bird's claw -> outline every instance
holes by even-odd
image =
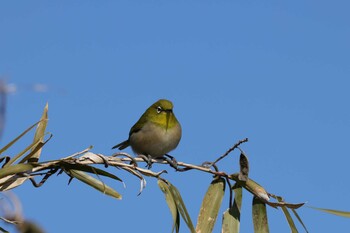
[[[147,169],[151,169],[153,163],[152,161],[152,157],[149,155],[145,156],[147,155],[139,155],[139,157],[141,157],[146,163],[146,167]]]
[[[172,156],[168,154],[163,155],[166,157],[163,157],[165,161],[167,161],[169,165],[175,169],[177,172],[179,168],[178,169],[178,164],[176,159]]]

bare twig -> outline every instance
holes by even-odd
[[[244,138],[246,139],[243,139],[239,141],[229,149],[221,156],[213,162],[212,163],[211,165],[213,165],[217,163],[224,158],[235,149],[239,147],[242,143],[248,142],[248,138]]]
[[[94,147],[92,146],[87,147],[89,148],[84,149],[84,150],[73,154],[62,159],[67,159],[72,158],[85,153],[89,151]]]

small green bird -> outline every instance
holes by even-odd
[[[128,139],[114,146],[112,149],[117,148],[121,150],[131,145],[132,150],[138,155],[142,157],[146,156],[149,159],[163,157],[163,156],[177,147],[180,141],[182,132],[181,126],[173,112],[173,105],[171,101],[163,99],[160,99],[149,107],[140,118],[133,126],[130,131]]]

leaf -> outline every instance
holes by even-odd
[[[231,209],[227,209],[223,214],[222,227],[221,233],[238,233],[239,231],[239,219],[237,225],[237,219],[234,218],[230,212]]]
[[[308,231],[305,225],[300,217],[297,213],[295,209],[291,209],[291,210],[294,214],[295,216],[303,227],[306,232],[307,233],[308,233]]]
[[[270,206],[275,208],[278,207],[282,207],[284,206],[290,209],[297,209],[303,206],[306,203],[294,203],[296,204],[292,203],[278,202],[265,202]]]
[[[20,177],[16,175],[14,175],[7,178],[3,179],[2,179],[0,187],[0,191],[7,191],[21,185],[22,184],[29,178],[25,177]]]
[[[292,233],[296,233],[298,232],[293,220],[286,206],[281,206],[281,208],[286,218],[292,232]],[[282,197],[277,196],[277,200],[280,202],[284,201],[283,200]]]
[[[158,185],[162,192],[164,193],[166,201],[170,210],[171,214],[172,214],[173,222],[172,232],[174,232],[174,228],[175,229],[177,233],[179,233],[180,224],[180,220],[179,213],[176,203],[169,188],[168,184],[166,184],[163,180],[159,179],[158,180]]]
[[[14,163],[20,158],[28,151],[32,149],[33,147],[35,148],[39,146],[40,142],[39,139],[38,141],[34,142],[28,146],[23,150],[12,158],[11,158],[9,162],[4,165],[3,167],[7,167],[13,164]]]
[[[240,228],[240,215],[242,200],[242,187],[238,185],[235,185],[233,189],[235,193],[234,201],[233,205],[229,209],[224,212],[223,218],[222,229],[222,233],[238,233]]]
[[[343,217],[350,218],[350,212],[346,211],[342,211],[330,209],[320,208],[316,207],[308,206],[310,208],[321,211],[327,213]]]
[[[286,207],[290,209],[297,209],[304,205],[306,203],[287,203],[281,200],[283,199],[283,198],[270,193],[269,196],[270,196],[276,199],[279,202],[271,202],[267,201],[266,204],[268,204],[270,206],[275,208],[280,207]]]
[[[33,141],[35,142],[38,141],[43,142],[47,124],[48,120],[48,102],[45,106],[43,113],[41,117],[40,122],[37,127],[34,137]],[[35,151],[35,152],[28,160],[28,162],[38,162],[39,158],[41,154],[42,148],[38,149],[40,150]]]
[[[249,164],[247,156],[245,155],[243,151],[242,151],[240,155],[240,161],[239,159],[240,165],[240,172],[238,178],[242,181],[247,181],[248,179],[249,168]]]
[[[225,179],[221,178],[214,178],[214,179],[211,183],[203,199],[200,211],[197,222],[196,231],[196,232],[207,233],[211,233],[214,227],[224,194],[225,188]]]
[[[0,149],[0,155],[13,145],[15,143],[27,133],[38,124],[41,123],[39,122],[41,121],[37,122],[31,126],[23,132],[17,137],[5,146],[4,147]]]
[[[32,170],[36,165],[30,164],[18,164],[9,167],[3,168],[0,169],[0,191],[4,191],[12,189],[20,185],[25,182],[28,178],[19,176],[16,174],[27,172]]]
[[[140,179],[140,189],[138,195],[140,195],[145,187],[146,187],[146,183],[147,183],[143,176],[136,171],[131,168],[127,167],[122,167],[122,170],[123,168],[126,172],[127,171],[135,176]]]
[[[33,154],[37,153],[40,149],[41,152],[42,147],[49,141],[50,141],[53,135],[51,133],[49,137],[49,138],[43,142],[39,138],[38,142],[40,143],[34,147],[32,147],[32,149],[30,153],[25,156],[25,157],[21,159],[22,160],[18,162],[20,163],[23,163],[27,161],[30,162]],[[34,162],[36,161],[31,161]]]
[[[72,177],[76,178],[81,181],[94,188],[103,193],[116,198],[118,199],[122,199],[122,196],[116,191],[112,188],[108,186],[101,181],[89,175],[84,172],[72,169],[67,171]]]
[[[174,186],[169,182],[169,189],[172,195],[177,206],[177,208],[180,214],[187,225],[189,229],[192,233],[195,233],[195,230],[192,222],[185,205],[181,196],[177,188]]]
[[[259,233],[268,233],[269,231],[268,220],[267,218],[266,205],[261,199],[255,196],[253,198],[253,207],[252,211],[254,228],[254,232]]]
[[[32,170],[36,165],[30,164],[18,164],[9,167],[1,168],[0,171],[0,191],[4,191],[9,190],[18,186],[25,182],[28,178],[19,176],[16,174],[27,172]]]
[[[9,167],[5,167],[0,169],[0,182],[1,184],[1,179],[7,176],[28,171],[34,168],[37,165],[31,164],[17,164]]]
[[[117,180],[123,183],[124,183],[123,180],[113,174],[98,168],[92,166],[80,164],[73,164],[62,161],[58,164],[66,170],[70,170],[72,169],[90,173],[98,175],[101,175],[112,179]]]
[[[239,179],[239,174],[235,173],[230,175],[229,178],[236,181],[237,183],[243,187],[248,191],[254,195],[258,197],[267,202],[268,200],[269,202],[269,196],[265,189],[263,187],[253,180],[248,178],[246,181],[243,181]]]

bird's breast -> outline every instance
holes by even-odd
[[[172,127],[167,129],[157,124],[149,123],[144,125],[142,129],[130,135],[130,144],[134,152],[138,154],[149,155],[154,158],[163,156],[165,154],[176,148],[181,138],[181,128],[180,124],[176,124]]]

